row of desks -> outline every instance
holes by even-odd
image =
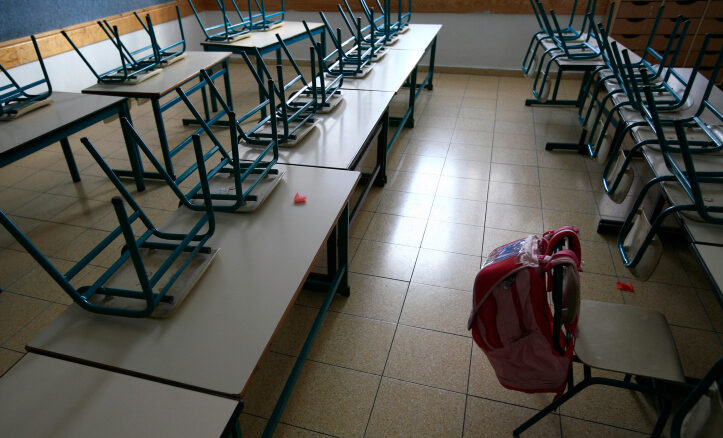
[[[26,346],[31,353],[0,381],[0,430],[14,430],[13,436],[34,436],[55,426],[70,436],[94,435],[86,432],[119,423],[118,432],[163,430],[156,435],[188,435],[177,431],[205,430],[192,436],[214,436],[233,427],[228,419],[237,417],[246,388],[280,324],[307,280],[315,256],[324,242],[331,241],[338,258],[328,278],[326,303],[330,303],[335,293],[347,293],[349,199],[360,178],[359,172],[348,171],[357,165],[371,138],[386,130],[390,100],[422,58],[424,50],[400,48],[391,50],[367,77],[343,90],[344,101],[334,112],[324,115],[312,134],[295,147],[281,149],[280,165],[286,167],[286,177],[254,215],[216,213],[217,229],[208,245],[222,249],[174,316],[165,320],[121,318],[96,315],[72,305]],[[171,91],[170,82],[185,83],[170,67],[141,89],[149,99],[159,99]],[[196,219],[196,213],[179,209],[160,227],[165,231],[181,230]],[[54,391],[61,395],[71,386],[70,374],[78,381],[77,392],[88,396],[76,402],[46,396]],[[40,422],[26,421],[32,406],[49,413]],[[51,387],[25,388],[38,375],[47,376]],[[159,407],[173,411],[150,429],[141,426],[164,413]],[[309,197],[305,205],[295,205],[292,200],[297,192]],[[201,422],[191,412],[214,411]],[[378,158],[386,160],[386,140],[380,144]],[[124,105],[125,99],[102,97]],[[319,325],[329,304],[319,311]],[[163,404],[164,399],[178,400],[178,410],[175,403]],[[433,26],[434,41],[441,26]],[[87,412],[82,408],[86,403],[94,407]],[[138,429],[129,424],[137,417]],[[115,392],[123,392],[123,397],[115,398]],[[290,395],[291,385],[281,398]],[[313,330],[306,343],[313,342]],[[79,418],[70,412],[84,412]],[[403,36],[398,45],[411,38]],[[303,351],[297,363],[303,364]],[[129,414],[127,405],[135,406]]]

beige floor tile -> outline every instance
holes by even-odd
[[[396,324],[349,315],[330,312],[326,317],[314,345],[309,353],[309,359],[356,370],[380,375],[383,371],[396,326]]]
[[[537,166],[537,156],[536,151],[532,150],[505,148],[493,148],[492,157],[492,162],[496,163],[518,165],[533,166]]]
[[[361,207],[361,210],[375,212],[379,204],[384,193],[383,189],[379,187],[372,187],[368,193]]]
[[[538,165],[541,167],[546,167],[559,169],[574,170],[582,171],[586,169],[584,159],[581,155],[570,153],[538,150]],[[561,141],[557,139],[549,140],[550,141]]]
[[[420,218],[427,218],[431,209],[434,198],[433,195],[392,191],[387,189],[382,196],[376,211],[380,213],[392,214]]]
[[[16,351],[9,350],[4,348],[0,348],[0,377],[6,373],[13,365],[23,357],[23,354]]]
[[[474,397],[468,395],[465,419],[464,438],[491,438],[511,436],[514,429],[536,413],[535,410]],[[557,438],[561,436],[558,415],[553,413],[541,420],[520,436],[525,437],[542,437]]]
[[[286,408],[282,421],[288,424],[335,436],[362,437],[371,413],[374,400],[379,384],[380,377],[365,373],[313,362],[307,362],[301,372],[295,389]]]
[[[444,197],[481,201],[485,201],[487,197],[488,185],[488,181],[484,180],[460,178],[445,176],[441,176],[436,194],[439,196]]]
[[[366,437],[418,437],[423,436],[446,437],[459,437],[462,432],[464,418],[465,402],[464,395],[387,378],[383,378],[378,393],[367,431]]]
[[[542,187],[542,201],[544,209],[560,210],[590,214],[598,214],[596,195],[589,191],[560,189],[551,187]]]
[[[465,336],[472,336],[466,326],[466,323],[472,303],[472,296],[469,292],[412,283],[409,288],[400,320],[401,324]]]
[[[632,279],[631,283],[635,289],[634,293],[627,293],[623,295],[625,303],[654,309],[664,314],[670,324],[707,330],[713,329],[694,288],[650,282],[640,282]]]
[[[350,225],[350,237],[362,238],[366,232],[369,225],[374,215],[374,213],[367,211],[359,210],[356,216],[353,221]]]
[[[715,330],[719,332],[723,332],[723,310],[717,296],[717,293],[711,289],[696,289],[699,298]]]
[[[41,225],[44,222],[33,219],[10,215],[6,215],[23,233],[28,234],[37,227]],[[17,242],[13,236],[3,227],[0,227],[0,248],[8,248],[12,246]],[[8,278],[4,275],[0,275],[0,278]],[[0,270],[4,269],[0,266]],[[1,254],[0,258],[2,258]]]
[[[491,181],[495,181],[520,184],[535,185],[539,185],[539,178],[537,166],[525,166],[497,163],[492,163],[491,165],[489,178]]]
[[[487,146],[480,146],[472,144],[452,143],[448,151],[447,158],[449,160],[459,160],[480,161],[489,162],[491,159],[492,148]]]
[[[397,322],[401,311],[408,286],[407,282],[365,275],[350,273],[349,278],[351,292],[349,297],[336,296],[329,309],[338,312],[392,322]],[[316,296],[316,307],[320,305],[323,300],[323,294],[310,292]]]
[[[483,249],[482,255],[486,257],[490,252],[499,247],[506,244],[528,236],[530,235],[530,233],[497,229],[486,227],[485,229]]]
[[[431,141],[446,142],[450,142],[453,134],[453,127],[444,128],[416,126],[411,133],[411,138],[422,139]],[[431,112],[425,112],[425,116],[443,115],[446,116],[455,116],[459,113],[459,108],[443,108],[437,107]]]
[[[48,301],[51,301],[62,304],[69,304],[73,301],[68,294],[56,283],[44,269],[38,266],[38,267],[9,286],[9,290],[23,295]],[[73,263],[60,259],[50,258],[50,262],[61,272],[67,272],[73,265]],[[74,284],[80,284],[82,278],[78,278]]]
[[[494,108],[461,108],[458,114],[458,117],[470,118],[475,119],[494,119],[495,115],[495,111]]]
[[[488,180],[490,172],[490,163],[480,161],[458,160],[448,159],[445,163],[442,172],[442,176],[464,178],[483,180]]]
[[[674,326],[671,326],[671,328],[683,367],[684,372],[686,376],[696,378],[702,378],[707,372],[723,354],[723,348],[722,339],[714,332],[706,331]]]
[[[494,118],[469,118],[463,115],[457,118],[455,122],[455,130],[467,130],[478,131],[493,132],[494,128]]]
[[[438,116],[435,115],[431,116],[425,116],[423,110],[422,115],[414,122],[419,124],[419,126],[426,126],[431,127],[446,128],[452,126],[456,123],[456,117]],[[461,101],[461,96],[440,96],[435,98],[435,102],[438,99],[448,99],[450,98]]]
[[[604,242],[610,240],[603,235],[597,233],[598,224],[600,220],[600,216],[596,214],[577,213],[565,211],[542,209],[545,230],[552,230],[567,226],[572,226],[579,229],[579,236],[581,240]]]
[[[302,306],[303,305],[293,305],[285,316],[272,341],[270,347],[271,352],[294,356],[298,355],[318,313],[318,308]]]
[[[10,249],[0,250],[0,260],[3,260],[0,264],[0,289],[6,289],[13,283],[27,274],[38,266],[34,259],[26,252],[22,251],[18,251]]]
[[[417,139],[413,139],[406,147],[404,150],[405,154],[429,156],[432,157],[439,157],[443,158],[446,157],[449,147],[449,143],[443,142],[428,141]],[[453,119],[451,123],[455,123]]]
[[[583,390],[560,407],[560,414],[566,416],[592,421],[646,433],[651,432],[657,419],[657,414],[653,403],[647,397],[635,392],[625,389],[599,385],[593,385]],[[601,376],[622,379],[621,375],[597,370],[593,370],[593,376]],[[579,380],[583,376],[582,366],[575,365],[575,378]]]
[[[540,170],[540,185],[546,187],[552,187],[566,189],[582,190],[591,191],[592,189],[588,173],[584,171],[557,169],[542,167]]]
[[[388,181],[385,187],[387,190],[391,190],[423,194],[434,194],[438,185],[440,177],[437,175],[415,172],[408,172],[399,170],[388,174]]]
[[[493,143],[493,147],[499,150],[516,149],[536,149],[536,145],[534,140],[534,136],[530,135],[511,134],[501,133],[495,133]],[[512,114],[521,114],[526,115],[526,113],[521,113],[515,112]]]
[[[562,435],[563,438],[585,437],[590,438],[608,438],[612,437],[621,438],[642,438],[649,435],[642,433],[611,426],[591,422],[563,416],[561,417]]]
[[[45,327],[64,311],[68,306],[60,304],[52,303],[37,316],[3,344],[4,347],[10,349],[23,353],[25,352],[25,345],[31,340]]]
[[[530,394],[505,388],[499,382],[494,370],[482,349],[474,343],[472,350],[468,394],[488,399],[531,408],[542,409],[553,400],[553,395],[549,393],[544,393]]]
[[[494,203],[516,205],[531,207],[541,207],[540,188],[535,185],[528,185],[507,183],[494,181],[491,181],[489,185],[488,201]]]
[[[242,433],[244,438],[257,438],[262,436],[262,435],[268,419],[243,413],[239,419]],[[280,423],[276,426],[273,437],[290,438],[319,438],[327,436],[316,432]]]
[[[443,157],[407,154],[403,154],[401,157],[399,162],[396,167],[399,170],[410,172],[429,173],[427,174],[439,175],[442,171],[445,159]]]
[[[23,166],[18,163],[16,163],[3,167],[0,171],[0,179],[4,187],[19,186],[16,188],[29,190],[23,182],[25,180],[34,175],[37,171],[33,168]]]
[[[6,341],[22,329],[31,321],[48,308],[49,304],[48,302],[4,291],[0,295],[0,344],[4,345]]]
[[[473,97],[465,95],[461,103],[462,108],[469,108],[492,109],[492,110],[496,109],[496,99],[486,98],[481,98]]]
[[[438,195],[435,199],[429,217],[432,220],[479,226],[484,226],[486,206],[484,202],[453,198],[447,198]]]
[[[80,227],[49,222],[44,222],[27,234],[28,239],[47,257],[59,255],[61,250],[83,233],[84,229]],[[22,246],[16,242],[9,247],[17,251],[23,251]]]
[[[463,393],[466,392],[472,340],[470,338],[400,325],[397,329],[384,373],[384,376]]]
[[[617,277],[608,275],[602,275],[584,271],[580,273],[580,283],[581,299],[590,300],[612,302],[624,304],[623,294],[629,293],[618,290],[616,285]]]
[[[263,359],[257,368],[246,388],[243,396],[244,400],[244,412],[253,415],[262,416],[266,418],[270,417],[273,411],[274,406],[292,369],[296,358],[291,356],[281,354],[270,351],[264,355]]]
[[[362,274],[374,275],[394,279],[405,281],[410,281],[417,257],[418,248],[372,241],[362,240],[362,241],[350,265],[350,271]]]
[[[471,291],[474,283],[474,278],[479,270],[481,259],[479,256],[471,256],[427,249],[420,249],[419,254],[412,278],[413,282],[424,284],[463,290]]]
[[[488,203],[485,227],[489,227],[499,229],[505,229],[530,233],[541,233],[543,227],[541,209],[537,208]]]
[[[521,123],[516,121],[496,120],[495,125],[495,133],[518,134],[531,135],[535,135],[534,129],[532,125],[527,123]]]
[[[32,202],[34,198],[38,197],[42,194],[35,192],[12,188],[8,188],[0,191],[0,203],[3,207],[3,212],[10,214],[15,214],[20,211],[21,212],[26,204]],[[28,216],[23,214],[22,214],[19,216]]]
[[[608,244],[604,242],[581,241],[581,245],[583,268],[584,272],[594,273],[606,275],[615,275],[616,272],[612,260],[612,256],[610,253],[610,249]]]
[[[364,236],[364,239],[417,247],[421,244],[425,231],[427,220],[423,219],[404,216],[391,215],[375,213]]]
[[[450,142],[457,144],[461,144],[474,145],[482,147],[492,147],[493,137],[492,132],[464,129],[455,129]]]
[[[421,245],[424,248],[470,255],[480,256],[482,251],[482,244],[484,232],[484,228],[477,226],[430,220],[426,228],[424,235],[424,239]]]
[[[8,208],[7,212],[30,218],[41,220],[46,220],[61,211],[74,204],[77,200],[77,198],[48,194],[42,194],[36,197],[34,191],[33,194],[26,198],[22,205],[17,208]]]

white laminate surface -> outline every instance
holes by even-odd
[[[239,397],[277,327],[301,286],[317,253],[337,219],[360,175],[356,172],[288,165],[286,177],[258,210],[251,214],[216,213],[217,229],[208,245],[221,250],[183,304],[172,317],[164,320],[115,317],[94,314],[72,305],[27,345],[30,351],[67,356],[91,364],[110,367],[144,377],[159,379],[201,390]],[[160,229],[166,231],[187,230],[196,220],[195,213],[179,209]],[[294,196],[297,192],[308,197],[306,204],[294,205]]]
[[[227,47],[233,51],[250,51],[257,47],[261,51],[278,44],[277,33],[285,42],[290,39],[306,34],[306,30],[302,22],[288,21],[284,21],[281,27],[267,31],[252,31],[250,37],[232,42],[203,41],[201,44],[206,47],[211,47],[218,48]],[[311,22],[307,22],[309,29],[313,31],[323,26],[323,23]]]
[[[207,52],[187,51],[185,58],[166,67],[162,68],[160,73],[149,79],[134,85],[130,84],[111,84],[99,83],[83,90],[82,93],[130,97],[153,98],[159,98],[190,79],[198,76],[201,69],[207,69],[230,57],[231,52]]]
[[[318,122],[308,135],[296,145],[288,147],[279,147],[279,163],[305,165],[341,169],[348,169],[352,163],[393,98],[394,93],[389,92],[347,90],[342,90],[343,101],[330,113],[317,115]],[[241,159],[252,160],[257,157],[259,150],[243,144],[239,146]]]
[[[696,249],[700,255],[716,285],[719,290],[723,287],[723,246],[716,246],[700,244],[695,244]]]
[[[50,105],[42,107],[13,120],[0,122],[0,155],[14,148],[37,140],[42,137],[73,124],[83,118],[117,104],[123,99],[119,97],[97,96],[90,96],[77,93],[55,92],[50,96],[53,101]]]
[[[388,49],[397,50],[426,50],[438,34],[442,27],[442,24],[409,24],[409,30],[404,33],[399,35],[399,40],[395,44],[388,46]]]
[[[219,437],[237,407],[238,401],[193,391],[57,359],[30,353],[18,362],[0,381],[0,436],[18,438],[55,437],[59,438],[124,437]]]
[[[424,55],[424,50],[396,50],[390,51],[379,61],[372,64],[372,69],[370,73],[364,77],[359,79],[345,78],[342,88],[347,89],[384,91],[397,92],[402,86],[404,82]]]

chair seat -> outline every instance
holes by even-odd
[[[684,375],[675,344],[666,319],[661,313],[650,309],[628,305],[587,300],[582,300],[581,305],[575,352],[580,361],[591,367],[616,372],[679,382],[684,382]]]

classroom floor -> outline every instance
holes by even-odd
[[[474,344],[466,327],[474,278],[486,255],[495,247],[531,233],[571,224],[581,229],[583,258],[582,297],[650,307],[665,313],[672,329],[687,376],[700,377],[723,353],[723,313],[704,274],[685,243],[668,242],[661,264],[648,282],[636,281],[621,263],[612,236],[597,235],[596,224],[601,215],[618,216],[626,212],[601,193],[599,165],[578,155],[544,151],[545,141],[576,140],[580,129],[573,110],[524,107],[531,83],[518,77],[436,74],[434,92],[424,92],[416,113],[416,129],[406,129],[389,158],[388,183],[384,189],[373,189],[350,230],[351,297],[336,297],[277,430],[277,436],[409,436],[492,437],[511,436],[512,429],[550,401],[550,396],[524,394],[502,389],[482,351]],[[59,145],[48,148],[0,170],[0,206],[61,269],[66,269],[116,224],[108,199],[116,193],[78,141],[80,135],[71,138],[83,180],[77,184],[71,183]],[[22,357],[25,343],[69,305],[70,300],[3,229],[0,242],[0,375]],[[651,431],[655,413],[648,400],[624,390],[592,387],[583,392],[523,435],[535,437],[635,437]],[[260,436],[322,299],[322,294],[302,291],[248,388],[241,422],[245,437]],[[118,124],[95,125],[84,132],[113,166],[128,166]],[[166,187],[153,183],[137,199],[155,221],[161,222],[178,204]],[[236,107],[254,103],[255,89],[243,86],[246,66],[232,64]],[[131,109],[135,124],[144,138],[156,138],[149,104]],[[179,123],[184,111],[170,111],[166,124],[172,139],[189,134]],[[634,293],[617,291],[616,280],[634,284]],[[571,81],[562,91],[574,96],[577,84]]]

